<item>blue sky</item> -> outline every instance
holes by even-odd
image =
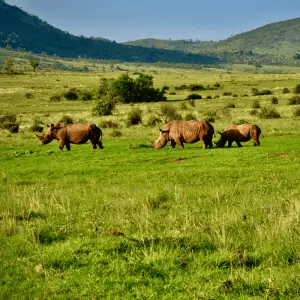
[[[37,16],[52,25],[75,35],[102,37],[118,42],[122,42],[146,38],[168,39],[219,40],[225,39],[235,34],[251,30],[273,22],[300,17],[300,0],[210,0],[206,1],[198,0],[155,0],[149,1],[143,0],[28,0],[5,0],[8,4],[15,5]]]

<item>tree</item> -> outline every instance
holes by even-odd
[[[14,61],[9,57],[8,57],[5,62],[6,68],[5,66],[6,70],[11,71],[12,71],[12,69],[14,65]]]
[[[29,63],[33,69],[35,73],[37,67],[39,66],[39,62],[35,60],[30,60]]]

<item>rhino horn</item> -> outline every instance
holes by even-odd
[[[154,148],[155,143],[151,141],[147,138],[146,139]]]

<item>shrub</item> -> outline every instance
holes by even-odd
[[[216,88],[220,88],[221,86],[217,81],[213,86]]]
[[[188,103],[193,107],[195,107],[195,100],[191,99],[192,100],[188,100]]]
[[[231,95],[236,98],[237,97],[239,96],[236,94]]]
[[[252,110],[248,113],[253,116],[256,116],[258,113],[259,112],[255,109]]]
[[[176,92],[169,92],[169,95],[176,95]]]
[[[63,94],[64,98],[68,100],[77,100],[79,97],[76,89],[74,88],[71,89]]]
[[[62,116],[62,118],[58,121],[60,122],[68,124],[73,124],[74,123],[72,118],[70,116],[66,115]]]
[[[153,102],[166,101],[166,97],[164,95],[168,87],[164,86],[161,90],[153,87],[153,77],[149,75],[143,74],[142,73],[135,79],[131,78],[127,75],[122,75],[117,79],[111,82],[109,89],[109,94],[115,99],[119,102],[124,103],[149,102]]]
[[[175,85],[175,90],[185,90],[189,87],[187,85],[183,84],[184,85],[176,86]]]
[[[185,115],[184,120],[188,121],[189,120],[196,120],[197,118],[194,114],[190,113],[189,113]]]
[[[286,94],[291,92],[290,91],[289,89],[285,87],[285,88],[282,89],[282,94]]]
[[[158,117],[153,115],[152,116],[151,115],[147,121],[147,125],[150,126],[154,126],[158,125],[161,121],[162,120]]]
[[[209,109],[211,110],[207,110],[205,113],[205,119],[209,122],[215,122],[215,121],[218,117],[217,111],[213,109]]]
[[[180,109],[183,110],[187,110],[188,108],[186,105],[186,103],[181,103],[180,105]]]
[[[117,130],[113,130],[110,134],[110,136],[115,137],[119,137],[123,135],[121,131]]]
[[[294,93],[299,94],[300,92],[300,84],[297,84],[293,91]]]
[[[291,105],[300,104],[300,98],[297,94],[296,96],[293,96],[290,100],[289,98],[288,104]]]
[[[229,103],[224,107],[227,108],[235,108],[236,107],[234,103]]]
[[[138,108],[134,108],[129,112],[128,112],[127,116],[126,125],[128,126],[132,125],[136,125],[142,123],[142,111]]]
[[[220,98],[220,96],[219,95],[215,95],[214,98],[215,99]]]
[[[264,107],[258,115],[259,117],[263,119],[267,119],[280,118],[280,115],[275,108],[268,108]]]
[[[84,91],[83,93],[82,91],[81,98],[83,101],[88,101],[93,99],[93,93],[88,91]]]
[[[261,107],[259,102],[260,101],[257,100],[253,101],[252,106],[252,108],[256,109]]]
[[[17,133],[19,130],[19,123],[16,122],[17,117],[18,116],[14,115],[7,114],[5,115],[0,116],[0,128],[2,129],[6,129],[10,131],[12,133]]]
[[[252,88],[252,92],[254,96],[261,95],[269,95],[273,93],[271,91],[266,89],[262,90],[258,90],[257,88]]]
[[[35,118],[34,118],[32,126],[30,126],[30,130],[33,132],[42,132],[43,130],[43,126],[41,121],[39,120],[41,119]]]
[[[231,96],[232,94],[232,92],[225,92],[224,91],[223,96]]]
[[[244,94],[241,96],[245,97],[248,97],[248,94]]]
[[[278,104],[278,98],[274,96],[273,98],[272,96],[271,103],[274,104]]]
[[[164,117],[166,122],[172,120],[180,120],[182,119],[181,115],[178,114],[176,107],[173,106],[169,104],[162,104],[160,107],[160,113],[162,117]]]
[[[28,92],[25,94],[26,99],[33,99],[34,97],[34,95],[32,93]]]
[[[191,94],[187,96],[186,99],[187,100],[193,100],[202,99],[202,96],[197,94]]]
[[[57,102],[61,101],[62,96],[59,94],[54,94],[56,95],[51,95],[50,97],[50,101],[53,102]]]
[[[212,96],[209,95],[205,98],[208,99],[212,99]]]
[[[105,95],[95,101],[95,105],[92,109],[92,114],[95,115],[112,115],[114,109],[116,104],[112,97],[109,95]]]
[[[115,122],[111,120],[104,120],[100,122],[99,125],[100,128],[111,128],[116,129],[120,127],[119,123]]]
[[[192,84],[188,86],[189,90],[194,91],[205,90],[206,88],[201,84]]]
[[[300,108],[296,108],[293,112],[293,116],[299,117],[300,115]]]

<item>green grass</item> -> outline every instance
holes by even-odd
[[[181,70],[182,74],[160,69],[155,79],[156,86],[198,83],[210,84],[220,82],[222,88],[217,92],[221,98],[195,101],[196,107],[191,107],[184,99],[188,91],[177,92],[167,100],[178,108],[184,101],[189,111],[201,118],[207,110],[217,110],[218,117],[213,125],[217,131],[236,121],[246,119],[259,125],[264,135],[260,147],[254,147],[252,142],[243,143],[243,148],[202,149],[201,142],[186,146],[184,150],[164,148],[159,151],[148,147],[145,137],[156,139],[159,134],[158,128],[146,126],[147,117],[159,111],[159,103],[134,105],[143,111],[143,125],[125,127],[126,113],[133,108],[129,105],[119,105],[112,117],[94,117],[90,114],[92,102],[71,101],[49,102],[50,94],[75,86],[97,89],[99,75],[92,73],[83,74],[57,73],[1,77],[0,88],[3,97],[0,106],[1,113],[16,113],[20,122],[20,133],[14,134],[0,130],[0,299],[28,298],[65,299],[153,299],[232,299],[236,298],[297,299],[300,293],[299,283],[300,241],[299,235],[300,215],[299,167],[300,159],[300,120],[292,115],[294,107],[288,105],[288,96],[280,94],[283,87],[293,88],[299,80],[299,75],[208,74]],[[92,150],[91,144],[71,145],[71,151],[60,151],[56,141],[44,146],[40,145],[29,128],[33,117],[37,116],[45,123],[54,122],[67,113],[75,120],[81,119],[98,124],[104,120],[116,120],[120,125],[121,137],[113,138],[109,135],[114,129],[103,129],[103,150]],[[265,120],[249,115],[253,100],[258,99],[262,107],[271,107],[270,98],[277,95],[279,103],[276,107],[282,118]],[[272,89],[273,96],[251,96],[251,87]],[[239,97],[222,96],[224,91],[236,92]],[[234,103],[237,108],[223,110],[227,103]],[[25,92],[31,92],[35,98],[25,99]],[[200,94],[213,94],[211,90]]]

